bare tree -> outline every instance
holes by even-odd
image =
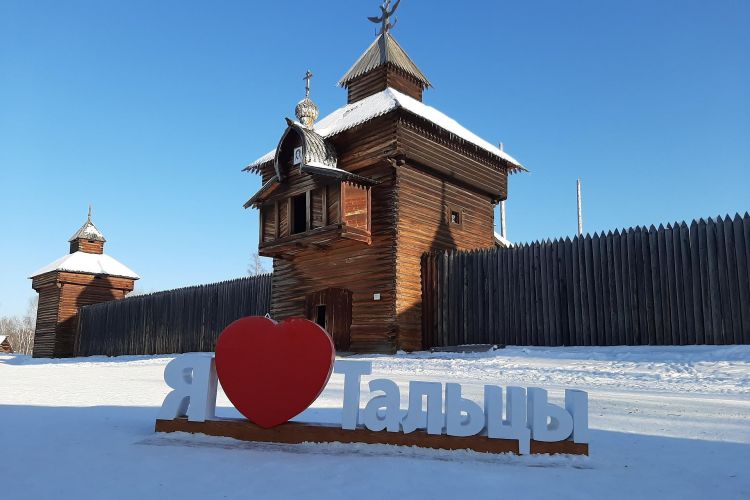
[[[8,336],[11,346],[16,353],[25,354],[31,354],[33,349],[33,344],[38,304],[38,296],[30,299],[26,313],[22,316],[8,316],[0,317],[0,335],[4,335]]]
[[[258,253],[251,253],[250,259],[250,263],[247,270],[248,275],[253,276],[264,274],[268,272],[261,258]]]

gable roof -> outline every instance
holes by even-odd
[[[53,271],[63,271],[99,275],[105,275],[135,279],[141,278],[135,272],[109,255],[103,254],[95,254],[78,251],[73,253],[66,255],[39,269],[29,276],[31,278]]]
[[[106,240],[103,235],[93,223],[90,218],[81,227],[69,240],[70,243],[78,239],[93,240],[97,241],[106,242]]]
[[[353,80],[362,75],[370,71],[386,64],[390,64],[417,79],[423,86],[428,87],[432,86],[427,78],[390,34],[388,31],[380,34],[376,39],[339,81],[340,86],[345,87]]]
[[[9,337],[5,335],[0,335],[0,344],[1,344]]]
[[[354,127],[386,114],[396,109],[402,109],[431,123],[498,158],[508,162],[513,166],[511,171],[528,171],[518,161],[504,151],[473,133],[451,118],[440,111],[394,89],[389,87],[382,91],[351,104],[341,107],[317,122],[315,126],[315,132],[323,138],[329,138]],[[255,160],[242,170],[247,171],[258,172],[262,165],[274,159],[275,149]]]

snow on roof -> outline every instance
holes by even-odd
[[[429,121],[437,126],[514,165],[520,169],[526,170],[519,162],[502,150],[473,133],[440,111],[398,91],[389,87],[382,91],[354,103],[349,104],[336,110],[315,124],[315,132],[325,138],[330,137],[400,108]],[[244,170],[254,171],[262,164],[274,159],[275,151],[274,149],[248,165]]]
[[[496,231],[494,233],[495,240],[502,246],[506,248],[512,247],[513,243],[511,242]]]
[[[1,344],[6,340],[7,336],[5,335],[0,335],[0,344]]]
[[[101,232],[96,227],[90,219],[69,239],[69,243],[79,239],[93,240],[105,242],[106,240]]]
[[[245,168],[245,170],[249,170],[253,167],[258,166],[264,163],[274,160],[276,150],[274,149],[264,155],[254,161]]]
[[[30,278],[53,271],[65,271],[101,275],[99,274],[136,279],[140,278],[135,272],[109,255],[103,254],[95,254],[78,251],[64,256],[31,274]]]

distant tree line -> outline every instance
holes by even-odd
[[[22,315],[13,315],[0,317],[0,336],[7,336],[12,347],[15,353],[24,354],[30,354],[32,353],[38,302],[38,297],[34,297],[29,300],[29,304],[26,313]]]

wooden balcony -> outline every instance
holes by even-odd
[[[372,242],[370,231],[345,224],[333,224],[285,237],[263,242],[259,245],[259,255],[269,257],[287,259],[293,259],[295,255],[311,250],[326,250],[339,241],[346,240],[358,241],[368,245]]]

